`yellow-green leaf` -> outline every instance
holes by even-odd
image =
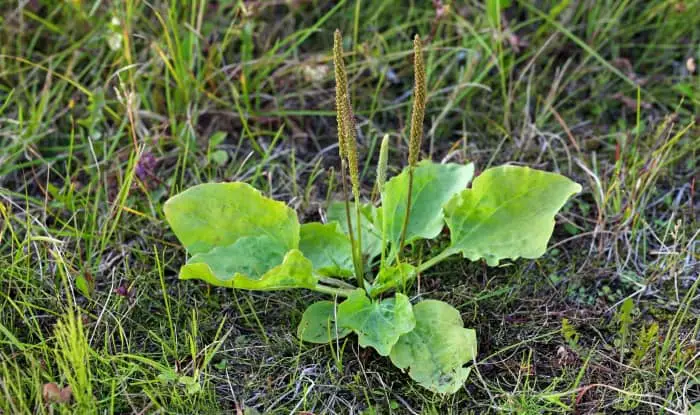
[[[322,276],[352,277],[354,273],[351,245],[348,236],[343,233],[340,228],[338,223],[332,222],[328,224],[312,223],[301,225],[299,249],[312,263],[315,271]]]
[[[446,220],[451,232],[451,249],[474,261],[483,258],[492,266],[497,265],[500,259],[533,258],[540,257],[545,251],[554,227],[554,216],[571,196],[581,191],[580,185],[561,175],[518,166],[500,166],[485,171],[475,179],[472,188],[463,191],[448,202],[444,207]]]
[[[180,269],[180,279],[199,279],[214,285],[241,289],[266,291],[296,288],[313,288],[319,280],[313,274],[311,261],[304,257],[300,251],[293,249],[286,254],[281,264],[270,269],[259,277],[247,275],[237,272],[225,279],[215,274],[207,262],[189,263]]]
[[[309,306],[304,313],[297,329],[297,335],[301,340],[312,343],[324,344],[336,339],[346,337],[352,330],[340,327],[336,324],[337,318],[337,308],[335,303],[331,301],[319,301]]]
[[[295,212],[283,203],[264,197],[259,191],[244,183],[210,183],[195,186],[169,199],[164,206],[166,218],[178,238],[193,256],[180,271],[180,279],[200,279],[214,285],[234,288],[268,290],[291,288],[312,288],[317,280],[313,275],[310,261],[297,250],[299,243],[299,224]]]
[[[379,301],[373,301],[368,298],[363,290],[357,290],[338,306],[338,326],[353,330],[358,336],[360,346],[365,347],[372,346],[381,356],[387,356],[398,339],[402,334],[412,331],[415,325],[411,303],[405,295],[398,293],[395,297]]]
[[[465,329],[459,311],[445,302],[434,300],[426,300],[416,304],[413,308],[416,324],[414,330],[401,336],[391,351],[390,357],[393,364],[401,369],[408,369],[410,377],[416,381],[422,386],[434,392],[448,394],[454,393],[460,389],[468,377],[471,368],[463,366],[473,360],[477,352],[477,344],[475,331],[471,329]]]
[[[267,236],[278,244],[288,250],[299,247],[299,225],[296,213],[285,204],[265,197],[256,189],[245,183],[210,183],[197,185],[169,199],[164,206],[165,216],[177,237],[191,254],[207,253],[216,247],[230,246],[240,238],[250,236]]]
[[[286,247],[279,245],[277,241],[267,236],[247,236],[239,239],[231,245],[214,248],[208,252],[196,254],[189,259],[186,265],[192,265],[198,263],[206,263],[210,269],[215,278],[224,281],[231,279],[237,273],[250,276],[254,278],[258,278],[277,265],[281,264],[287,251]]]
[[[445,164],[434,163],[428,160],[423,160],[414,170],[410,214],[405,240],[407,244],[421,238],[429,239],[434,238],[440,233],[444,226],[444,218],[442,206],[456,194],[465,189],[473,176],[474,168],[472,163],[465,165],[451,163]],[[400,175],[394,177],[386,183],[382,192],[382,212],[379,216],[384,223],[378,223],[376,228],[383,229],[386,233],[387,242],[391,244],[394,254],[400,241],[406,214],[408,196],[409,176],[407,167]]]

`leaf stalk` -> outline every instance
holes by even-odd
[[[345,298],[350,296],[355,290],[354,289],[350,289],[331,287],[322,284],[318,284],[311,290],[323,293]]]
[[[421,273],[434,266],[446,259],[452,255],[458,252],[452,248],[448,247],[439,254],[426,261],[422,263],[416,268],[417,272]]]

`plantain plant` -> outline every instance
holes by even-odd
[[[401,173],[387,181],[388,137],[381,142],[376,184],[380,205],[361,200],[355,121],[350,103],[340,32],[336,30],[334,44],[337,118],[343,201],[332,203],[326,211],[327,222],[299,223],[296,213],[284,203],[267,198],[245,182],[199,184],[169,199],[164,206],[167,221],[191,256],[179,272],[180,279],[199,279],[216,286],[261,291],[296,289],[315,290],[333,298],[313,303],[305,310],[296,334],[302,341],[329,344],[355,332],[361,347],[372,347],[424,387],[439,393],[455,393],[464,385],[478,350],[475,330],[465,328],[459,311],[447,303],[430,299],[411,300],[407,295],[418,275],[449,257],[460,254],[472,261],[483,259],[492,267],[504,259],[537,258],[544,254],[555,223],[554,217],[569,197],[581,191],[580,185],[558,174],[509,165],[486,169],[471,183],[475,165],[419,161],[426,101],[426,77],[420,37],[414,39],[415,86],[410,130],[408,164]],[[405,247],[423,239],[436,239],[447,224],[451,241],[444,250],[422,263],[405,256]]]

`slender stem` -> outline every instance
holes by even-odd
[[[355,286],[352,285],[343,281],[330,277],[320,277],[320,282],[324,283],[325,284],[337,287],[344,288],[355,289]]]
[[[364,267],[362,253],[362,242],[361,209],[360,203],[357,197],[355,199],[356,221],[357,225],[357,260],[359,271],[357,271],[357,278],[358,284],[360,288],[364,289]]]
[[[447,248],[439,254],[429,260],[422,263],[416,268],[419,273],[428,269],[449,257],[458,252],[451,248]]]
[[[382,226],[381,233],[382,231],[381,252],[381,258],[380,263],[383,267],[386,262],[387,249],[386,232],[386,218],[382,217]],[[382,206],[383,204],[383,199],[382,201]]]
[[[364,281],[361,267],[358,263],[357,246],[354,237],[354,232],[352,224],[349,196],[347,188],[346,170],[347,168],[345,160],[341,160],[341,178],[346,215],[348,230],[348,234],[350,239],[353,259],[353,265],[355,269],[356,278],[358,282],[358,286],[364,290]],[[360,226],[358,221],[358,234],[360,231]],[[361,261],[360,257],[359,261]]]
[[[402,230],[400,241],[398,248],[397,254],[396,254],[399,258],[404,246],[409,221],[411,206],[412,199],[413,177],[413,166],[409,166],[409,170],[408,173],[409,177],[408,190],[406,210]]]
[[[317,284],[312,290],[323,293],[341,297],[348,297],[356,290],[352,289],[347,289],[331,287],[319,284]]]
[[[346,164],[345,160],[341,160],[341,179],[343,195],[348,230],[348,234],[350,239],[351,245],[353,252],[353,263],[354,261],[354,249],[355,245],[354,238],[354,230],[353,230],[349,204],[349,197],[347,187],[347,181],[345,173],[346,171]],[[357,265],[353,264],[355,267]]]

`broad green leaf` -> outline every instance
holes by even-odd
[[[330,301],[319,301],[309,306],[304,313],[297,329],[297,336],[302,340],[307,342],[323,344],[328,343],[333,340],[347,336],[351,331],[350,329],[338,327],[336,323],[337,315],[335,303]]]
[[[436,237],[440,233],[444,226],[442,206],[456,194],[465,189],[473,176],[474,168],[472,163],[466,165],[452,164],[437,164],[425,159],[414,170],[411,210],[405,240],[407,244],[420,238],[429,239]],[[385,229],[388,242],[392,244],[392,249],[395,250],[399,244],[406,214],[409,179],[408,168],[387,182],[382,193],[382,209],[381,220],[376,227]]]
[[[444,208],[447,222],[451,232],[451,249],[474,261],[484,257],[489,265],[494,266],[502,259],[508,258],[515,259],[519,257],[536,258],[543,254],[554,227],[554,216],[571,196],[581,191],[580,185],[561,175],[518,166],[500,166],[485,171],[475,179],[472,188],[465,190],[447,203]]]
[[[394,288],[400,288],[404,287],[416,277],[416,271],[415,267],[407,263],[402,263],[395,266],[382,267],[379,272],[375,280],[368,290],[371,297],[375,297],[381,293]]]
[[[477,344],[475,331],[471,329],[465,329],[459,311],[445,302],[434,300],[426,300],[414,305],[413,310],[416,321],[415,330],[401,336],[391,351],[390,357],[394,365],[401,369],[409,369],[409,375],[422,386],[434,392],[443,393],[454,393],[460,389],[469,375],[470,368],[464,368],[465,364],[473,360],[477,352]]]
[[[373,301],[368,298],[363,290],[357,290],[338,306],[338,326],[351,329],[358,335],[360,347],[372,346],[381,356],[387,356],[400,336],[413,330],[415,323],[412,311],[412,306],[408,298],[404,295],[399,293],[395,297],[379,301]]]
[[[242,237],[265,235],[287,250],[297,248],[299,241],[299,224],[295,212],[283,203],[265,197],[257,190],[245,183],[210,183],[197,185],[169,199],[164,206],[165,216],[177,237],[191,254],[199,254],[208,252],[217,247],[228,247]]]
[[[305,224],[301,226],[299,249],[312,263],[315,271],[321,275],[326,276],[353,277],[354,273],[351,245],[348,236],[343,233],[340,228],[338,223],[334,222],[328,224],[314,223]]]
[[[370,204],[363,204],[361,208],[362,246],[362,250],[363,256],[370,260],[381,254],[381,246],[382,242],[381,231],[375,227],[374,220],[375,208]],[[332,202],[327,209],[327,221],[331,222],[335,221],[339,224],[343,233],[348,234],[348,230],[345,206],[344,202]],[[357,223],[354,210],[354,206],[351,203],[351,216],[355,238],[357,238]]]
[[[199,263],[206,263],[214,277],[221,281],[230,280],[236,273],[250,276],[254,278],[258,278],[277,265],[281,264],[287,249],[275,240],[267,236],[251,236],[240,238],[231,245],[213,248],[211,251],[194,255],[188,260],[187,265],[191,265]]]
[[[260,276],[248,275],[236,272],[225,279],[216,274],[209,264],[205,262],[189,262],[180,269],[180,279],[199,279],[211,284],[232,288],[264,291],[297,288],[314,288],[318,280],[313,274],[311,261],[304,257],[300,251],[293,249],[286,254],[281,264],[270,269]],[[214,260],[215,268],[217,264]]]

